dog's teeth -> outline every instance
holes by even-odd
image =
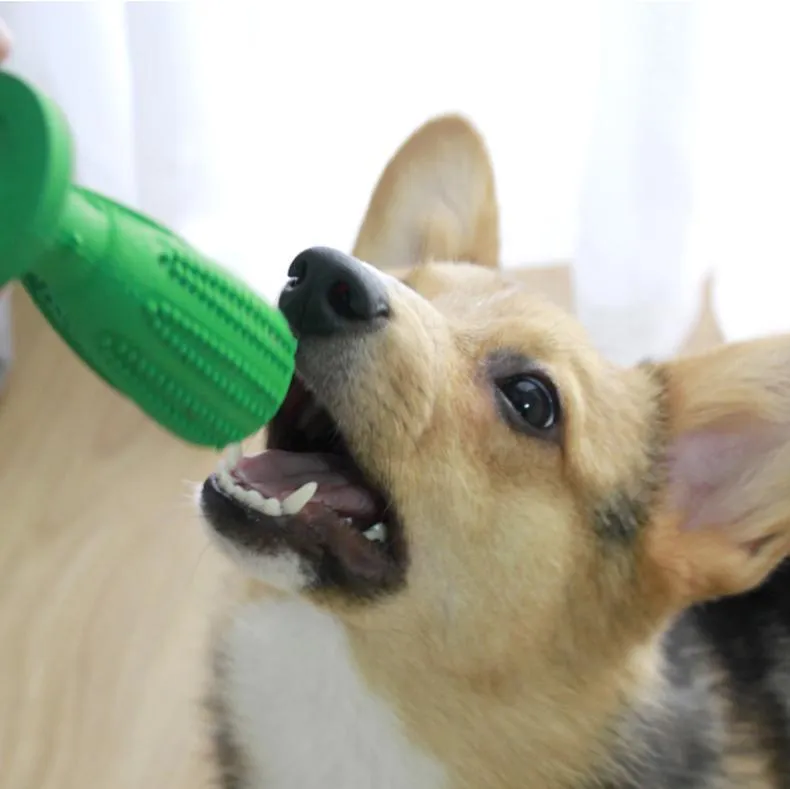
[[[317,490],[318,484],[314,481],[306,483],[288,496],[282,502],[282,512],[286,515],[294,515],[301,511],[304,506],[309,502]]]
[[[228,469],[223,467],[223,463],[221,461],[215,475],[220,487],[227,492],[232,492],[236,486],[234,484],[228,473]]]
[[[256,510],[261,511],[266,499],[261,493],[253,489],[246,489],[236,486],[234,494],[251,507]]]
[[[268,499],[255,489],[242,486],[233,478],[227,468],[219,468],[214,474],[220,489],[238,501],[243,503],[256,510],[272,517],[281,516],[283,513],[280,501],[275,498]]]
[[[282,503],[276,498],[265,498],[257,489],[247,488],[237,483],[231,475],[228,468],[219,467],[215,474],[219,487],[228,494],[238,501],[246,504],[250,507],[271,517],[277,517],[283,515]]]
[[[281,502],[275,498],[265,498],[261,496],[261,500],[259,504],[260,509],[266,514],[273,517],[280,516],[283,514],[283,510]]]
[[[241,443],[229,444],[226,449],[226,453],[224,458],[231,467],[237,464],[243,455],[243,451]]]
[[[387,535],[387,530],[385,525],[381,522],[375,524],[362,533],[369,541],[385,542]]]

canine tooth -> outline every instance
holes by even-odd
[[[385,542],[387,535],[387,530],[385,525],[381,522],[375,524],[362,533],[368,540],[372,541]]]
[[[283,511],[282,506],[279,500],[275,498],[266,498],[262,497],[262,501],[260,505],[261,510],[266,514],[273,517],[282,515]]]
[[[282,502],[282,510],[284,514],[289,515],[297,514],[307,503],[313,496],[317,490],[318,484],[314,481],[306,483],[286,497]]]

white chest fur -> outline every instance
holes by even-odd
[[[406,740],[396,716],[383,700],[371,693],[355,668],[344,630],[334,618],[306,602],[295,598],[249,605],[240,611],[224,644],[229,666],[224,684],[224,700],[230,714],[232,734],[252,774],[244,789],[437,789],[445,785],[441,766]]]

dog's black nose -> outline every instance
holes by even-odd
[[[326,336],[372,328],[389,316],[390,308],[384,284],[375,274],[354,258],[331,248],[314,247],[299,254],[291,264],[288,274],[291,279],[280,295],[279,306],[297,336]]]

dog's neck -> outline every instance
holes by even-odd
[[[523,671],[460,673],[455,666],[426,661],[424,641],[404,627],[381,630],[358,629],[304,601],[293,599],[249,604],[239,615],[223,646],[229,671],[218,687],[227,707],[228,737],[245,750],[252,777],[248,784],[305,789],[324,785],[322,776],[334,770],[350,789],[380,784],[381,775],[388,774],[391,786],[515,789],[601,789],[669,789],[691,774],[699,779],[688,787],[708,786],[705,777],[717,770],[726,737],[721,695],[698,678],[707,676],[697,664],[707,658],[703,642],[685,617],[653,644],[632,651],[618,668],[608,672],[591,670],[592,662],[540,668],[525,655]],[[358,749],[364,746],[373,756],[360,761]]]
[[[713,657],[708,644],[701,637],[690,614],[678,618],[662,635],[657,656],[660,661],[659,680],[644,688],[645,692],[624,711],[615,728],[614,742],[610,744],[612,757],[607,770],[610,777],[604,783],[598,778],[580,787],[602,789],[671,789],[682,784],[691,788],[708,787],[713,776],[727,774],[721,767],[727,756],[727,747],[729,710],[710,673],[710,661]]]
[[[451,786],[468,787],[486,786],[508,789],[526,785],[546,789],[585,789],[604,775],[612,775],[611,789],[666,785],[645,779],[673,774],[671,759],[684,759],[683,748],[702,747],[699,735],[712,725],[714,711],[708,708],[709,696],[677,680],[664,659],[664,637],[631,651],[617,667],[596,670],[592,662],[547,667],[525,655],[520,672],[506,673],[497,670],[461,675],[448,665],[427,665],[420,658],[420,646],[405,632],[354,631],[348,629],[353,653],[367,684],[397,710],[410,740],[420,744],[450,770]],[[654,757],[643,759],[639,743],[648,744]]]

